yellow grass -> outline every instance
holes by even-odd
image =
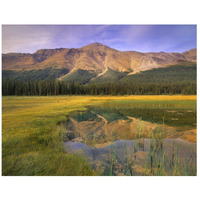
[[[86,110],[85,106],[91,105],[110,100],[191,100],[196,100],[197,96],[184,96],[179,95],[175,96],[100,96],[61,96],[39,97],[2,97],[2,171],[3,175],[94,175],[94,173],[83,159],[73,155],[66,154],[63,147],[63,141],[62,141],[64,129],[64,123],[70,112],[77,110]]]

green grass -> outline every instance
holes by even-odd
[[[154,123],[157,123],[162,124],[163,120],[163,116],[164,118],[165,124],[170,126],[174,126],[194,128],[196,127],[196,100],[167,100],[169,101],[161,100],[154,101],[144,100],[138,100],[132,101],[127,100],[123,101],[112,101],[112,103],[109,102],[102,105],[102,109],[97,107],[92,108],[95,112],[99,110],[100,115],[102,112],[102,116],[106,114],[107,112],[110,117],[116,115],[120,118],[125,120],[125,116],[128,116],[140,119]],[[171,120],[173,119],[178,119],[176,120]]]
[[[7,78],[20,81],[24,81],[31,80],[31,81],[36,80],[55,79],[59,77],[68,73],[70,71],[67,69],[58,69],[50,67],[48,68],[36,70],[24,71],[18,71],[6,70],[2,70],[2,76],[3,78]]]
[[[72,98],[66,97],[3,97],[2,103],[3,107],[2,120],[3,124],[2,135],[2,175],[78,175],[94,175],[95,173],[84,159],[79,156],[65,153],[63,140],[64,128],[64,124],[66,119],[66,115],[70,112],[77,109],[84,109],[83,105],[85,101],[80,100],[76,97]]]
[[[153,69],[145,71],[135,74],[126,76],[119,81],[122,83],[128,83],[126,82],[137,84],[141,84],[148,83],[146,84],[163,83],[182,83],[186,82],[191,83],[196,82],[197,72],[197,70],[196,63],[180,63],[180,64],[168,66],[169,67]]]
[[[115,71],[113,70],[108,68],[108,69],[104,75],[103,73],[103,75],[96,78],[91,82],[94,83],[102,83],[114,81],[117,81],[122,78],[126,76],[127,74],[128,73]]]
[[[196,166],[196,156],[194,152],[189,152],[191,153],[190,157],[180,158],[179,157],[179,145],[171,145],[172,151],[171,155],[167,153],[163,147],[163,138],[164,132],[161,132],[160,136],[156,136],[152,131],[151,133],[150,149],[147,154],[146,163],[143,167],[143,165],[138,166],[137,164],[135,165],[137,154],[135,149],[140,148],[139,152],[145,152],[145,148],[144,138],[140,138],[136,140],[136,137],[134,138],[132,147],[131,154],[128,155],[128,148],[126,139],[124,142],[123,154],[117,154],[117,145],[113,143],[113,138],[111,135],[111,143],[109,156],[108,161],[109,166],[102,171],[102,175],[111,176],[119,175],[119,174],[127,176],[131,176],[138,175],[137,171],[134,167],[140,170],[140,175],[149,176],[196,176],[197,171]]]
[[[73,81],[78,82],[81,84],[85,84],[91,80],[92,78],[96,76],[96,73],[94,71],[90,71],[78,69],[78,70],[75,71],[65,77],[62,78],[62,81],[71,82]]]
[[[66,153],[64,147],[64,143],[65,123],[69,114],[77,110],[82,111],[86,110],[86,106],[90,106],[115,100],[133,100],[144,99],[149,100],[162,98],[171,99],[186,99],[191,98],[195,100],[196,96],[147,96],[111,97],[82,96],[80,99],[80,96],[53,96],[49,97],[3,97],[2,100],[2,175],[6,176],[10,176],[14,175],[18,176],[49,175],[70,175],[68,176],[75,175],[79,176],[88,175],[97,175],[97,172],[94,172],[84,158],[77,155]]]

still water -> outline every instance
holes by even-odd
[[[66,152],[75,153],[82,155],[100,175],[196,175],[196,101],[126,101],[112,101],[87,108],[87,111],[81,112],[78,111],[71,114],[67,121],[66,126],[65,142]]]

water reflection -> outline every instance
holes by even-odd
[[[142,139],[140,140],[118,140],[112,143],[90,146],[82,143],[76,142],[66,142],[65,145],[67,152],[75,152],[81,155],[85,156],[86,160],[102,175],[173,175],[175,170],[177,158],[181,169],[179,169],[182,174],[186,170],[187,175],[195,175],[196,171],[196,144],[180,139],[163,139],[163,147],[162,151],[156,149],[157,144],[155,140],[154,156],[152,156],[153,160],[151,164],[152,142],[152,139]],[[158,174],[160,169],[158,165],[163,163],[163,167],[162,174]],[[184,166],[185,167],[189,168],[184,170]]]
[[[90,107],[84,112],[75,112],[68,118],[65,138],[66,142],[65,144],[67,152],[79,153],[84,156],[95,169],[102,175],[196,175],[196,107],[190,102],[183,104],[150,104],[131,104],[127,103],[121,104],[105,104],[100,106]]]

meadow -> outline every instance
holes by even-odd
[[[113,101],[135,100],[136,101],[169,101],[196,100],[196,96],[180,96],[182,95],[166,96],[161,96],[59,96],[41,97],[37,96],[33,97],[3,97],[2,100],[2,175],[47,175],[58,176],[66,175],[70,176],[73,175],[78,176],[99,175],[98,171],[94,171],[84,158],[75,154],[66,153],[64,146],[64,139],[66,130],[65,123],[70,114],[75,111],[83,111],[87,110],[87,107]]]

